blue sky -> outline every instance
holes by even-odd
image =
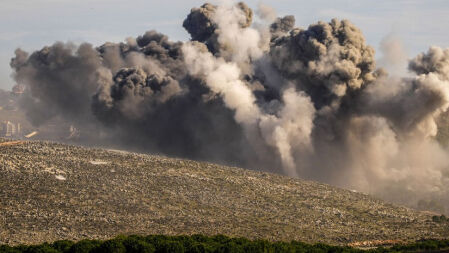
[[[28,51],[39,49],[56,41],[73,41],[77,43],[86,41],[98,46],[106,41],[119,42],[130,36],[136,36],[153,29],[168,35],[173,40],[187,40],[190,36],[182,29],[182,21],[192,8],[200,5],[206,1],[184,0],[0,0],[0,88],[8,89],[14,84],[10,77],[9,61],[18,46]],[[348,19],[361,28],[369,44],[376,49],[377,55],[380,59],[379,45],[383,38],[392,34],[401,40],[409,58],[425,50],[431,45],[449,48],[449,0],[281,0],[247,0],[247,4],[255,10],[260,2],[275,8],[279,16],[290,14],[295,15],[297,27],[305,27],[319,20],[329,21],[333,17]]]

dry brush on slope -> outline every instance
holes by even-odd
[[[266,173],[252,171],[201,162],[109,150],[85,148],[45,142],[26,142],[0,147],[0,244],[37,243],[62,239],[109,238],[119,234],[221,234],[273,240],[295,240],[341,244],[375,240],[390,240],[409,241],[424,238],[449,238],[449,223],[439,223],[432,221],[432,215],[389,204],[364,194],[332,187],[328,185]]]

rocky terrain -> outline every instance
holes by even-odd
[[[0,244],[37,243],[61,239],[108,238],[121,234],[221,234],[273,240],[300,240],[308,242],[325,242],[333,244],[369,245],[371,241],[380,244],[387,242],[411,241],[423,238],[449,238],[449,222],[432,222],[432,214],[420,212],[386,203],[367,195],[309,181],[201,162],[101,149],[91,149],[46,142],[8,142],[1,139],[0,150]]]

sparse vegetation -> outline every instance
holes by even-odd
[[[449,222],[449,218],[448,218],[444,215],[440,215],[442,216],[434,216],[432,217],[432,221],[439,223],[444,223]]]
[[[420,212],[386,203],[367,195],[309,181],[202,162],[99,149],[92,149],[46,142],[25,142],[20,144],[0,146],[0,243],[12,245],[31,244],[60,240],[107,239],[119,234],[163,234],[167,235],[192,234],[214,235],[219,234],[236,237],[244,237],[253,240],[320,242],[336,245],[357,245],[373,247],[428,238],[449,239],[449,223],[432,221],[433,214]]]

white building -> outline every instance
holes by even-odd
[[[5,121],[0,123],[0,136],[5,137],[13,137],[20,136],[21,134],[21,127],[20,123],[15,124],[9,121]]]

